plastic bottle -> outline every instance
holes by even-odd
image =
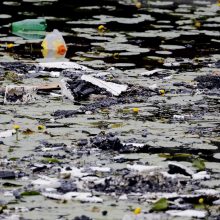
[[[38,19],[26,19],[21,21],[15,22],[12,23],[12,32],[26,31],[45,31],[47,26],[46,21],[44,18],[40,18]]]

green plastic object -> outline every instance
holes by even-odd
[[[45,19],[41,18],[37,19],[26,19],[21,21],[15,22],[12,23],[12,32],[17,33],[15,32],[32,31],[45,31],[47,26],[46,21]]]

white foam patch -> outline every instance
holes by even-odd
[[[84,202],[98,203],[102,203],[103,201],[103,199],[99,197],[95,196],[94,197],[91,193],[85,192],[69,192],[67,193],[62,195],[54,193],[42,193],[42,195],[48,198],[60,200],[72,200]]]
[[[39,176],[40,178],[36,180],[34,180],[31,182],[34,186],[34,187],[38,189],[53,188],[59,188],[61,186],[61,182],[60,184],[59,179],[47,177],[48,176]]]
[[[72,167],[70,168],[71,170],[61,169],[60,175],[62,179],[63,176],[64,178],[68,175],[70,175],[71,178],[79,178],[89,175],[88,173],[84,173],[81,171],[83,170],[76,167]]]
[[[162,167],[156,166],[149,166],[136,164],[132,165],[130,165],[128,163],[127,168],[132,171],[143,172],[149,172],[157,170],[161,168]]]
[[[203,218],[207,215],[207,212],[206,211],[202,211],[190,209],[188,210],[183,210],[185,211],[179,210],[172,210],[166,211],[166,213],[172,216],[184,217],[188,217]]]
[[[206,171],[202,171],[194,174],[192,175],[194,176],[192,176],[194,180],[198,180],[209,179],[212,177],[208,174],[207,173]]]
[[[220,191],[219,190],[209,189],[198,189],[200,190],[195,190],[196,193],[199,193],[207,195],[220,195]]]
[[[145,145],[141,143],[136,143],[130,142],[132,143],[121,143],[125,146],[132,145],[132,146],[137,147],[143,147]]]
[[[91,170],[101,172],[109,172],[112,170],[108,167],[90,167]]]
[[[191,177],[190,176],[186,176],[181,174],[169,174],[168,172],[164,171],[165,172],[160,172],[163,176],[167,178],[178,179],[191,179]]]
[[[128,198],[126,194],[121,195],[118,199],[119,200],[123,201],[128,200]]]

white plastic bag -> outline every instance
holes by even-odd
[[[53,32],[47,34],[41,45],[43,48],[43,56],[48,58],[51,57],[64,57],[66,53],[67,49],[67,47],[62,35],[57,29],[54,29]]]

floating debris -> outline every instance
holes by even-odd
[[[147,76],[148,76],[155,75],[153,74],[160,72],[158,73],[165,71],[165,69],[157,69],[153,70],[140,73],[140,75]]]
[[[206,211],[194,210],[168,210],[170,211],[166,211],[166,213],[172,216],[185,217],[203,218],[205,218],[207,214],[207,212]]]
[[[0,138],[5,138],[10,137],[17,132],[16,131],[15,129],[13,129],[9,130],[0,132]]]
[[[58,194],[50,193],[42,193],[45,197],[58,200],[74,200],[84,202],[101,203],[103,202],[103,199],[99,197],[95,196],[94,197],[91,193],[81,192],[69,192],[67,193],[62,195]]]
[[[6,85],[4,100],[4,104],[23,104],[32,103],[34,102],[36,98],[36,94],[37,88],[34,86],[22,86],[12,85],[8,85],[7,87]]]
[[[83,80],[87,82],[89,82],[101,88],[103,88],[109,92],[116,96],[120,95],[121,93],[126,91],[128,86],[126,85],[122,85],[110,82],[106,82],[102,80],[98,79],[88,75],[84,75],[80,78]]]
[[[59,61],[61,62],[42,62],[38,64],[41,67],[51,69],[71,69],[83,71],[89,71],[90,69],[86,67],[73,62],[64,61],[66,62]]]
[[[25,0],[9,2],[0,2],[1,25],[0,44],[0,116],[1,182],[0,219],[36,218],[40,216],[51,219],[73,219],[78,220],[101,219],[162,219],[203,218],[218,219],[219,193],[219,138],[220,134],[219,121],[219,69],[220,65],[219,44],[219,6],[213,1],[171,1],[153,1],[138,0],[104,1],[100,4],[95,1],[78,1],[74,4],[66,1],[50,1]],[[65,42],[61,42],[61,48],[53,47],[53,51],[42,50],[41,45],[45,31],[39,32],[31,31],[28,35],[11,36],[10,27],[15,18],[12,12],[18,12],[16,18],[38,18],[43,14],[48,14],[45,18],[48,25],[48,31],[58,28]],[[37,97],[23,105],[4,105],[5,89],[13,83],[16,86],[35,86]],[[13,125],[19,125],[19,139],[14,136]],[[35,36],[39,39],[29,39]]]

